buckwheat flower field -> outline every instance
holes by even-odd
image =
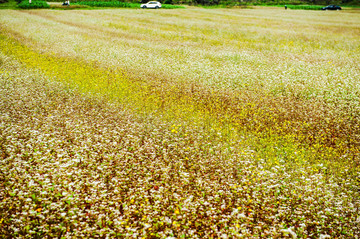
[[[360,13],[355,10],[330,12],[310,11],[287,11],[269,8],[239,9],[206,9],[190,7],[184,9],[160,9],[155,11],[139,9],[68,10],[0,10],[0,238],[360,238]]]

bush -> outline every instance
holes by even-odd
[[[34,0],[30,3],[28,3],[30,2],[25,0],[18,4],[18,7],[22,9],[33,9],[48,8],[50,7],[47,2],[39,0],[34,1]]]
[[[321,10],[322,8],[321,6],[311,5],[288,5],[289,8],[292,9],[308,10]]]
[[[92,7],[108,7],[127,8],[140,8],[140,4],[136,3],[121,2],[115,1],[108,1],[110,2],[102,1],[80,1],[72,4],[80,5],[84,5]],[[182,6],[178,6],[167,4],[162,4],[162,8],[166,9],[183,8],[185,8]]]
[[[182,8],[186,8],[183,6],[176,5],[166,4],[162,4],[162,8],[165,9],[173,9]]]
[[[106,1],[80,1],[82,2],[77,2],[73,4],[80,5],[84,5],[94,7],[111,7],[128,8],[137,8],[141,5],[135,3],[131,3],[114,1],[104,2]]]

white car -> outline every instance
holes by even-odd
[[[152,8],[156,9],[161,8],[161,3],[156,1],[151,1],[149,2],[145,3],[147,4],[141,4],[141,8]]]

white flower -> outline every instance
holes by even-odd
[[[287,234],[288,232],[290,234],[293,239],[296,239],[297,238],[297,234],[293,231],[292,232],[293,227],[291,227],[287,229],[282,229],[281,231]]]
[[[222,233],[221,238],[226,239],[228,238],[228,235],[227,234],[223,234]]]
[[[164,220],[166,223],[171,224],[172,222],[172,220],[170,218],[166,217],[165,216]]]

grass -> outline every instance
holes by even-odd
[[[17,5],[16,1],[14,0],[9,0],[8,2],[2,3],[0,5],[0,9],[15,9]]]
[[[82,1],[78,2],[72,3],[74,5],[84,5],[92,7],[108,7],[127,8],[139,8],[140,6],[141,5],[136,3],[132,3],[113,1],[109,1],[105,2],[99,1]]]
[[[136,3],[132,3],[115,1],[81,1],[73,3],[73,5],[83,5],[93,7],[107,7],[126,8],[140,8],[140,4]],[[171,9],[184,8],[186,7],[181,6],[166,4],[162,4],[162,8],[167,9]]]
[[[287,5],[286,3],[286,5],[289,9],[298,10],[322,10],[323,5]],[[273,6],[280,7],[284,8],[285,5],[275,5]]]
[[[2,169],[1,233],[6,236],[53,237],[86,237],[105,236],[158,238],[175,237],[197,238],[232,237],[327,237],[358,237],[359,196],[359,87],[358,80],[359,18],[354,14],[335,12],[324,15],[318,12],[297,11],[291,13],[276,9],[193,9],[186,10],[144,11],[131,9],[87,11],[0,11],[1,29],[0,46],[1,101],[1,135]]]
[[[50,5],[43,1],[32,1],[32,4],[29,4],[28,1],[24,1],[18,5],[15,0],[10,0],[9,2],[0,4],[0,9],[31,9],[50,8],[56,10],[69,10],[80,9],[85,10],[83,9],[104,8],[136,8],[134,9],[140,8],[140,4],[136,3],[132,3],[115,1],[85,1],[71,2],[71,6],[63,6],[59,3],[55,3],[51,2]],[[183,6],[167,4],[162,4],[162,9],[171,9],[186,8]]]
[[[25,9],[37,9],[50,8],[49,4],[45,1],[41,0],[36,0],[29,3],[29,1],[23,1],[17,5],[18,8]]]

